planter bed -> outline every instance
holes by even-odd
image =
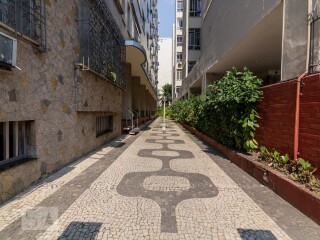
[[[260,182],[271,189],[277,194],[310,218],[314,220],[318,224],[320,224],[320,197],[305,187],[305,186],[290,179],[284,174],[262,163],[255,160],[254,156],[243,154],[229,148],[221,144],[197,130],[184,123],[179,122],[182,126],[200,139],[208,144],[220,152],[236,165],[248,173]]]

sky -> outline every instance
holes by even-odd
[[[168,37],[172,37],[172,27],[174,22],[175,12],[175,0],[158,0],[159,22],[160,21],[159,29],[159,33],[161,38]]]

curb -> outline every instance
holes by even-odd
[[[177,122],[194,135],[220,152],[236,165],[252,176],[261,183],[269,188],[300,211],[320,225],[320,196],[318,196],[304,186],[290,179],[284,174],[274,169],[259,162],[252,160],[249,156],[231,149],[221,144],[197,130],[182,122]]]

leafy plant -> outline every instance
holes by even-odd
[[[308,171],[312,171],[313,169],[312,165],[307,161],[303,160],[305,159],[299,158],[298,161],[303,168],[303,170]]]
[[[268,165],[286,174],[293,180],[303,184],[311,190],[315,192],[320,194],[320,180],[314,176],[314,173],[317,169],[314,168],[311,163],[301,158],[300,157],[297,161],[291,160],[288,154],[281,156],[279,152],[275,150],[271,152],[265,147],[261,146],[259,154],[259,159],[268,163]]]
[[[256,108],[256,103],[261,99],[262,93],[259,89],[263,81],[252,74],[248,68],[244,68],[242,73],[235,68],[231,70],[227,72],[221,80],[215,82],[207,88],[205,96],[192,96],[186,101],[181,100],[176,102],[171,106],[172,112],[171,117],[179,121],[185,122],[225,145],[249,152],[255,151],[258,147],[258,143],[255,139],[255,131],[259,126],[257,121],[259,118]]]

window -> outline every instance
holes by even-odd
[[[176,93],[179,94],[180,88],[180,86],[177,86],[176,89]]]
[[[197,63],[194,61],[189,61],[188,64],[188,72],[189,74],[195,65]]]
[[[127,30],[131,37],[132,33],[132,24],[131,13],[131,9],[129,5],[127,7]]]
[[[200,29],[189,29],[189,50],[199,50],[201,49],[200,44]]]
[[[177,70],[177,80],[182,80],[182,70]]]
[[[177,35],[177,46],[182,46],[183,40],[183,39],[182,35]]]
[[[183,22],[182,18],[178,18],[177,21],[177,27],[179,28],[183,28]]]
[[[24,122],[0,122],[0,161],[14,159],[22,158],[26,158],[26,129],[26,123]]]
[[[183,56],[182,52],[177,52],[177,62],[181,62],[183,57]]]
[[[190,16],[198,17],[201,16],[201,0],[190,0]]]
[[[0,22],[12,28],[18,32],[39,43],[40,50],[46,50],[45,47],[45,28],[46,30],[45,23],[45,10],[43,0],[0,0]]]
[[[96,117],[96,137],[98,137],[107,133],[113,131],[113,116],[111,115],[109,116],[102,116]]]
[[[123,14],[127,13],[126,12],[126,8],[125,10],[126,6],[126,0],[122,0],[122,4]]]
[[[182,12],[183,10],[183,1],[178,1],[177,4],[177,12]]]

